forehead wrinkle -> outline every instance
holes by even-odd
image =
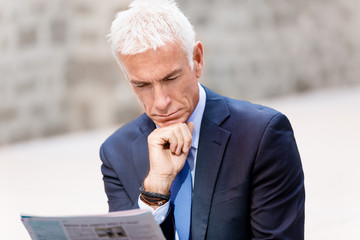
[[[152,76],[149,75],[151,74],[147,74],[147,75],[144,76],[146,77],[141,77],[140,75],[140,77],[135,75],[133,76],[129,76],[129,78],[130,82],[135,83],[149,83],[156,82],[157,80],[157,78]]]
[[[118,55],[120,60],[126,68],[128,76],[128,80],[131,81],[145,82],[149,83],[163,80],[177,73],[182,71],[185,66],[183,65],[188,63],[185,52],[180,48],[179,49],[178,44],[169,44],[155,50],[150,49],[142,53],[133,55]],[[173,61],[173,59],[177,59],[179,61]]]

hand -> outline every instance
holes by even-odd
[[[165,195],[169,193],[171,185],[176,176],[182,169],[187,158],[188,153],[191,148],[193,130],[194,126],[192,122],[186,123],[179,123],[160,128],[158,128],[151,133],[148,138],[150,169],[148,174],[144,181],[144,187],[147,191],[159,193]]]

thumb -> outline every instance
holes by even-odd
[[[194,126],[193,122],[188,122],[186,123],[188,128],[189,128],[191,135],[193,135]]]

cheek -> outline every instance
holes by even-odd
[[[182,105],[186,104],[187,101],[188,103],[188,96],[190,93],[191,89],[185,84],[180,82],[180,83],[177,84],[172,86],[171,88],[171,92],[170,97],[171,95],[172,102],[177,102]]]
[[[195,99],[198,94],[198,83],[196,79],[194,80],[192,79],[184,88],[184,94],[190,103],[192,104],[196,99]]]
[[[198,91],[197,88],[192,85],[187,84],[182,86],[181,87],[181,91],[180,88],[177,88],[177,90],[173,92],[172,98],[173,102],[177,102],[178,105],[181,105],[181,107],[185,108],[190,111],[197,103],[195,103],[194,95],[195,97]]]
[[[146,112],[151,108],[152,102],[152,100],[151,102],[152,97],[148,95],[150,94],[146,94],[146,92],[138,91],[134,90],[134,91],[139,102],[141,106],[144,110]]]

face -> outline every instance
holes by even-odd
[[[196,107],[199,100],[198,78],[201,78],[203,67],[203,48],[200,41],[194,46],[194,55],[193,59],[194,65],[193,70],[191,70],[185,51],[181,48],[179,44],[169,44],[161,47],[156,50],[151,49],[139,54],[131,55],[118,55],[123,66],[129,82],[145,112],[159,127],[170,125],[176,123],[184,123],[190,116]]]

